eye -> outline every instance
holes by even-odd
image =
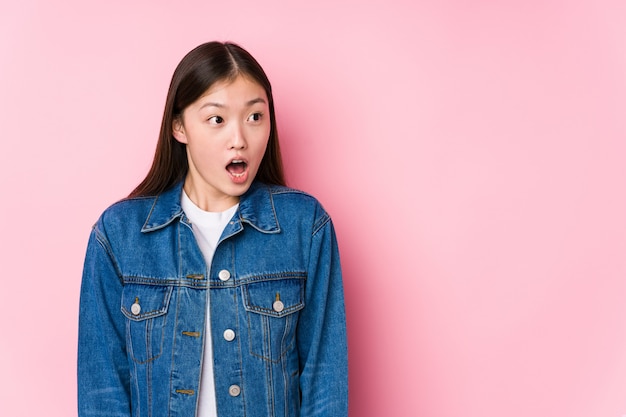
[[[261,121],[263,114],[259,112],[251,114],[248,118],[248,121],[255,122]]]
[[[224,119],[220,116],[213,116],[209,118],[208,121],[211,124],[220,124],[224,122]]]

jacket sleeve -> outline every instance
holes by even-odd
[[[297,333],[297,339],[300,361],[301,417],[348,417],[348,375],[347,340],[342,277],[338,249],[333,225],[327,214],[323,213],[316,223],[313,233],[305,297],[305,307],[301,313]]]
[[[80,298],[78,348],[78,417],[98,416],[123,417],[130,417],[130,380],[125,341],[125,321],[120,309],[121,301],[122,282],[111,255],[109,244],[103,234],[99,233],[96,225],[90,235],[83,272]]]

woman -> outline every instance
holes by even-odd
[[[184,57],[174,72],[167,98],[154,162],[146,178],[127,198],[107,208],[93,228],[87,250],[81,292],[78,362],[79,416],[318,416],[347,417],[347,354],[344,304],[338,251],[331,218],[313,197],[285,186],[270,83],[260,65],[247,51],[232,43],[212,42],[198,46]]]

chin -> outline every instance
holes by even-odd
[[[227,193],[228,194],[235,197],[239,197],[247,192],[250,187],[252,183],[253,182],[245,182],[247,183],[233,185],[229,187],[228,186]]]

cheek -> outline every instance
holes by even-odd
[[[267,145],[269,142],[270,131],[271,131],[269,127],[262,133],[264,134],[260,135],[260,141],[259,139],[260,147],[262,147],[264,150],[267,146]]]
[[[188,158],[192,159],[195,165],[199,167],[209,167],[214,164],[214,160],[217,153],[209,148],[206,144],[192,142],[187,145],[187,152]]]
[[[258,153],[261,158],[262,158],[265,153],[266,150],[269,143],[269,138],[265,137],[263,139],[259,141],[258,149]]]
[[[269,140],[269,129],[256,129],[249,132],[247,138],[248,146],[250,151],[256,152],[261,149],[265,149],[266,146]]]

